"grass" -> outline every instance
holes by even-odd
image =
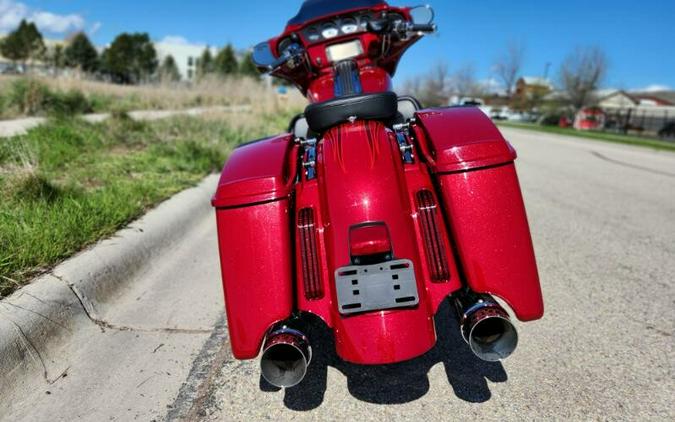
[[[0,140],[0,268],[0,297],[8,294],[41,273],[95,241],[113,233],[154,205],[181,190],[195,184],[206,175],[220,170],[228,154],[238,143],[267,134],[281,132],[287,123],[292,111],[270,115],[263,112],[255,115],[212,114],[201,117],[183,117],[146,123],[136,122],[121,115],[103,123],[93,124],[76,119],[56,119],[22,136]]]
[[[536,131],[563,135],[614,143],[627,144],[651,148],[659,150],[666,150],[675,151],[675,143],[653,139],[642,138],[635,136],[611,133],[591,131],[578,131],[572,128],[562,128],[555,126],[545,126],[529,123],[518,123],[498,121],[497,125],[501,127],[506,127],[531,130]]]
[[[270,111],[280,107],[301,106],[305,101],[299,93],[294,91],[283,97],[276,94],[274,88],[250,78],[206,78],[194,84],[153,84],[137,86],[129,85],[118,85],[70,77],[45,78],[36,77],[0,76],[0,119],[8,119],[29,116],[69,115],[94,112],[107,112],[119,110],[159,110],[230,105],[250,105]]]

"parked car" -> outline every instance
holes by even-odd
[[[675,138],[675,121],[671,121],[667,123],[659,130],[658,135],[661,138],[671,138],[669,139]]]

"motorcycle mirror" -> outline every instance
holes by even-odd
[[[409,12],[412,19],[412,23],[418,25],[424,25],[432,23],[435,15],[433,10],[431,6],[427,5],[418,6],[411,8]]]
[[[267,69],[275,63],[276,59],[272,52],[268,41],[260,43],[254,47],[252,55],[252,59],[255,65],[259,67]]]

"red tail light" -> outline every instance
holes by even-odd
[[[321,281],[317,245],[315,226],[314,212],[312,208],[304,208],[299,211],[297,224],[300,244],[300,248],[305,296],[308,300],[321,299],[324,294]]]
[[[433,282],[445,282],[449,280],[449,268],[443,240],[440,232],[438,226],[439,213],[437,204],[432,193],[427,190],[421,190],[416,194],[416,198],[419,218],[421,224],[427,258]]]

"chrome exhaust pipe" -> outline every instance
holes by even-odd
[[[509,315],[503,307],[499,305],[493,297],[489,295],[470,292],[465,292],[455,296],[455,306],[458,314],[462,336],[476,356],[482,360],[494,362],[502,360],[511,355],[518,345],[518,335],[515,326],[511,323]]]
[[[312,351],[308,339],[302,332],[288,327],[284,325],[271,331],[266,337],[263,348],[261,360],[261,373],[265,380],[276,387],[283,388],[293,387],[301,382],[305,375],[312,356]]]

